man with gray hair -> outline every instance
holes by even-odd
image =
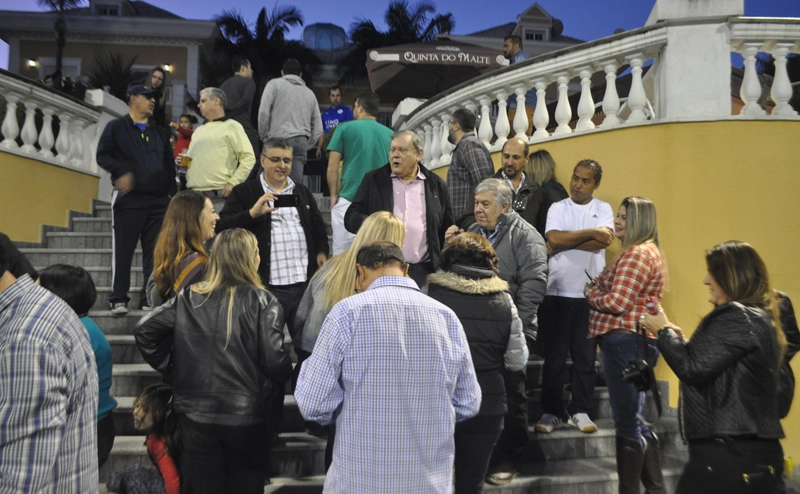
[[[494,169],[491,155],[485,145],[475,136],[474,132],[476,117],[473,112],[465,109],[458,109],[453,113],[448,130],[448,141],[455,146],[452,156],[452,160],[447,175],[447,185],[452,198],[453,208],[457,223],[464,229],[474,223],[473,204],[473,196],[475,187],[483,180],[492,176]]]
[[[220,211],[224,205],[225,199],[231,192],[233,187],[245,181],[255,163],[254,151],[244,129],[240,123],[226,116],[224,109],[227,103],[226,93],[218,88],[209,87],[201,91],[198,106],[206,122],[194,132],[187,153],[190,159],[190,166],[187,172],[187,187],[202,193],[211,199],[216,211]]]
[[[523,331],[529,340],[535,340],[538,326],[537,317],[538,306],[543,300],[547,287],[547,250],[543,239],[536,229],[511,209],[513,198],[513,191],[504,181],[496,178],[487,178],[476,187],[474,197],[474,210],[476,223],[469,227],[468,231],[482,235],[492,244],[499,260],[499,277],[509,283],[509,290],[523,324]],[[517,475],[521,461],[518,453],[528,443],[527,414],[527,400],[525,392],[525,370],[514,372],[503,369],[508,405],[508,409],[504,421],[504,429],[499,438],[487,479],[492,485],[502,485],[508,483]],[[458,227],[454,224],[445,234],[446,242],[459,233]]]
[[[444,181],[435,174],[427,170],[420,162],[424,153],[423,144],[420,137],[412,131],[400,131],[392,135],[389,151],[389,163],[366,174],[345,214],[344,223],[347,230],[355,234],[369,215],[378,211],[389,211],[402,220],[406,228],[405,242],[402,247],[404,256],[409,265],[409,276],[422,288],[429,273],[435,272],[439,265],[442,242],[445,232],[454,222],[448,189]]]

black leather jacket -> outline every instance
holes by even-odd
[[[170,374],[175,396],[174,407],[176,412],[247,416],[266,419],[269,398],[273,392],[273,381],[284,383],[291,374],[291,360],[283,345],[283,313],[277,298],[266,290],[245,284],[236,286],[229,336],[227,332],[229,290],[221,289],[203,295],[192,292],[190,287],[181,290],[177,296],[155,310],[139,322],[135,331],[136,342],[146,361],[162,374]]]
[[[681,400],[679,417],[684,438],[690,440],[720,437],[755,437],[763,439],[774,439],[784,437],[777,411],[777,375],[779,367],[779,352],[775,330],[767,313],[759,309],[732,302],[717,307],[703,319],[689,341],[683,344],[672,329],[659,332],[658,347],[670,367],[680,379]]]

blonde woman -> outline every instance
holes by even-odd
[[[204,280],[180,291],[177,296],[155,310],[138,324],[135,335],[138,346],[147,362],[171,381],[174,391],[174,410],[182,416],[183,449],[179,464],[183,483],[192,493],[261,493],[266,479],[269,443],[269,401],[276,383],[282,385],[291,375],[291,360],[283,345],[283,313],[277,298],[264,289],[257,271],[260,260],[255,236],[242,228],[223,231],[216,239]]]

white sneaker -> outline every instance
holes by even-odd
[[[556,416],[551,414],[545,413],[539,420],[536,424],[535,427],[536,432],[547,433],[551,433],[553,430],[561,428],[566,425],[563,420]]]
[[[124,302],[117,302],[112,305],[111,312],[114,315],[125,315],[128,313],[127,304]]]
[[[568,421],[568,425],[576,428],[582,432],[587,433],[597,432],[597,426],[589,417],[586,413],[577,413],[572,416]]]

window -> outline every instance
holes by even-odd
[[[96,5],[95,9],[97,15],[106,16],[119,16],[119,7],[115,5]]]
[[[524,40],[529,41],[545,41],[545,32],[539,31],[529,30],[525,30]]]

